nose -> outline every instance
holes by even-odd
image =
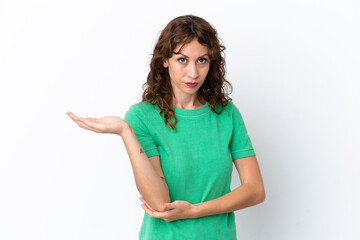
[[[199,78],[198,77],[199,75],[198,70],[196,64],[197,63],[192,63],[188,65],[189,69],[188,70],[188,76],[193,79]]]

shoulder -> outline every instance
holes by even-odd
[[[223,110],[221,104],[217,104],[215,107],[216,111],[219,112],[221,111],[221,114],[223,114],[227,113],[227,115],[232,115],[234,111],[234,109],[238,109],[237,108],[233,102],[229,101],[228,101],[224,107],[223,105]]]
[[[124,120],[131,125],[140,124],[146,124],[152,119],[156,118],[156,116],[159,116],[159,112],[157,107],[155,104],[155,106],[150,103],[144,102],[139,102],[130,106],[126,113],[125,112]]]
[[[137,114],[146,115],[150,114],[158,109],[157,106],[152,104],[153,103],[143,102],[139,102],[130,106],[127,112],[127,114]]]

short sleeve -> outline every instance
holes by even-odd
[[[232,155],[232,159],[234,160],[240,158],[251,156],[254,156],[255,154],[252,144],[252,143],[247,133],[247,129],[246,128],[242,117],[239,110],[238,109],[232,102],[228,103],[231,104],[233,109],[233,115],[232,113],[233,121],[233,131],[231,140],[229,146]]]
[[[132,127],[139,142],[147,156],[148,157],[159,155],[158,147],[156,143],[150,133],[146,123],[145,120],[145,116],[143,116],[139,110],[138,106],[136,104],[132,106],[131,106],[125,115],[124,120]]]

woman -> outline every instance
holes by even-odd
[[[253,147],[240,113],[225,91],[226,84],[232,87],[225,79],[225,62],[222,54],[225,48],[219,41],[216,30],[202,18],[191,15],[177,17],[169,22],[162,32],[155,47],[150,65],[151,69],[144,87],[142,102],[132,105],[123,119],[110,116],[99,118],[80,118],[68,111],[68,114],[80,127],[100,133],[112,133],[121,135],[130,158],[137,188],[141,195],[142,206],[145,212],[139,239],[179,239],[183,240],[198,239],[236,239],[236,231],[234,211],[260,203],[265,199],[264,186]],[[242,185],[231,191],[230,186],[233,162],[237,169]]]

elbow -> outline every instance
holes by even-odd
[[[163,212],[164,206],[166,204],[171,202],[171,201],[168,189],[167,187],[160,190],[156,193],[150,190],[151,191],[142,191],[142,189],[138,187],[139,192],[141,195],[144,201],[142,202],[152,209],[159,212]]]
[[[252,205],[255,205],[261,203],[265,200],[265,192],[263,183],[258,183],[260,184],[253,185],[249,185],[249,187],[251,194],[251,199]]]
[[[151,206],[153,209],[159,212],[163,212],[164,210],[165,203],[166,204],[171,202],[170,197],[166,196],[168,197],[160,199],[156,201],[155,201],[153,205],[155,206]]]
[[[257,202],[256,200],[257,204],[264,202],[264,201],[266,197],[266,196],[265,192],[264,187],[259,188],[256,192],[256,196]]]

